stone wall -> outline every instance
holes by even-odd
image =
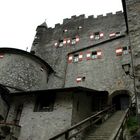
[[[138,114],[140,114],[140,75],[139,77],[140,71],[140,38],[139,40],[140,36],[140,15],[139,17],[140,13],[140,1],[138,0],[123,0],[124,8],[124,9],[126,8],[126,12],[125,10],[127,17],[127,20],[129,32],[130,42],[132,50],[133,65],[134,71],[134,75],[136,75],[135,79],[134,79],[135,84],[135,88],[137,97],[137,104]],[[126,5],[126,7],[124,6]]]
[[[48,70],[45,65],[33,58],[27,55],[22,54],[14,53],[7,52],[3,53],[0,52],[2,57],[0,59],[0,79],[0,83],[6,85],[10,86],[24,90],[35,90],[44,89],[47,87],[48,71]]]
[[[72,124],[75,124],[90,116],[91,116],[92,112],[92,94],[88,94],[80,92],[81,93],[76,93],[72,96],[74,96],[73,99],[73,107],[72,120]]]
[[[122,47],[129,46],[129,44],[128,37],[126,36],[107,43],[102,44],[97,46],[93,46],[88,49],[79,51],[68,55],[74,57],[75,54],[82,54],[83,56],[82,60],[81,61],[68,63],[66,75],[66,79],[65,84],[66,87],[81,86],[91,88],[102,91],[108,91],[110,94],[117,90],[122,90],[126,89],[132,91],[134,91],[133,86],[133,81],[130,77],[125,74],[123,69],[122,68],[122,64],[129,63],[131,63],[131,58],[130,51],[129,49],[127,54],[117,55],[116,53],[116,49]],[[88,52],[99,51],[97,50],[101,51],[101,55],[100,58],[90,59],[87,58],[87,54]],[[84,81],[79,81],[78,83],[77,78],[79,77],[85,77]]]
[[[11,102],[11,106],[8,117],[7,122],[13,122],[15,114],[15,110],[14,112],[16,106],[23,103],[23,108],[19,124],[21,127],[21,132],[19,138],[19,140],[46,140],[55,135],[70,127],[71,126],[72,106],[72,94],[60,93],[56,95],[56,98],[54,106],[54,110],[51,112],[34,112],[35,103],[36,99],[36,96],[21,96],[13,98]]]
[[[74,51],[78,51],[80,49],[85,49],[90,46],[98,44],[110,39],[109,35],[112,33],[116,32],[120,32],[120,35],[125,34],[126,29],[125,25],[124,16],[122,12],[118,12],[115,14],[109,13],[105,16],[100,15],[96,18],[95,19],[92,15],[87,18],[86,19],[84,15],[77,16],[73,16],[69,19],[64,19],[63,23],[62,25],[58,24],[55,25],[55,28],[45,28],[44,26],[45,31],[42,31],[42,28],[40,29],[42,32],[41,40],[37,45],[33,45],[31,51],[35,51],[35,55],[39,56],[40,57],[48,63],[54,69],[55,73],[56,74],[52,74],[49,80],[48,84],[48,88],[60,88],[65,86],[65,81],[67,65],[67,54]],[[63,47],[55,46],[55,43],[59,43],[59,41],[65,41],[63,40],[73,39],[74,37],[78,37],[79,41],[75,44],[72,45],[67,43],[68,44],[63,44]],[[96,32],[101,32],[105,35],[101,38],[103,39],[95,40],[91,40],[90,37],[91,33],[92,34]],[[72,65],[71,64],[71,69],[75,69],[74,67],[76,66]],[[106,70],[106,64],[105,67],[103,65],[102,69]],[[68,77],[71,79],[69,81],[67,78],[67,82],[70,82],[72,77]],[[72,84],[71,83],[67,83],[67,87]],[[107,44],[104,46],[108,46],[111,44]],[[98,87],[94,86],[95,89],[99,87],[99,84]],[[71,73],[67,73],[68,76]],[[90,86],[88,87],[92,88],[94,87]],[[111,60],[113,59],[110,56]],[[38,30],[36,31],[39,31],[39,27]],[[116,40],[114,43],[115,44]]]

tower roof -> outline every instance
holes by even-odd
[[[46,28],[48,28],[46,22],[47,21],[44,22],[40,25],[36,28],[41,27],[48,29]]]

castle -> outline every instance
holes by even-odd
[[[85,18],[85,15],[73,16],[69,19],[64,19],[62,24],[56,24],[54,28],[48,28],[45,22],[37,27],[36,32],[30,53],[25,51],[9,48],[0,48],[0,92],[0,139],[7,140],[46,140],[65,129],[83,120],[92,114],[105,108],[109,105],[116,104],[116,110],[126,110],[131,102],[136,102],[139,106],[139,97],[140,81],[138,76],[140,69],[139,57],[140,55],[139,42],[140,30],[139,26],[140,0],[122,0],[124,12],[119,11],[115,14],[109,13],[106,16],[100,15],[95,18],[92,16]],[[130,72],[125,72],[123,67],[127,65],[130,69]],[[139,115],[139,108],[137,108],[138,113]],[[137,94],[137,100],[135,98]]]

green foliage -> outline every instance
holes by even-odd
[[[131,135],[135,134],[139,127],[138,124],[136,116],[130,116],[128,121],[127,122],[127,127]]]

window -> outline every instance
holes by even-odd
[[[121,35],[121,32],[112,32],[114,33],[110,33],[109,36],[111,38],[116,37]]]
[[[92,60],[93,59],[96,59],[97,57],[97,51],[93,51],[91,55]]]
[[[121,34],[121,32],[116,32],[116,36],[120,36]]]
[[[72,38],[71,44],[73,45],[76,44],[76,38]]]
[[[63,40],[60,40],[59,43],[59,47],[63,47]]]
[[[100,33],[99,32],[95,32],[94,37],[95,40],[99,40],[100,38]]]
[[[81,39],[77,36],[78,37],[72,38],[71,44],[73,45],[79,42],[80,40]]]
[[[124,47],[123,48],[123,54],[126,54],[124,55],[129,54],[130,50],[130,46],[126,46]]]
[[[91,59],[91,52],[89,50],[86,55],[86,59],[89,60]]]
[[[79,61],[79,55],[77,54],[75,54],[73,60],[74,64],[75,63]]]
[[[122,55],[123,51],[124,50],[120,47],[121,48],[117,48],[116,51],[116,55],[118,56]]]
[[[48,94],[38,95],[37,98],[34,111],[35,111],[38,112],[36,111],[41,112],[49,112],[53,111],[53,108],[55,99],[55,95],[53,92],[52,94]]]
[[[76,80],[77,83],[84,81],[85,81],[86,78],[84,77],[77,77]]]
[[[68,57],[68,63],[72,63],[73,57],[74,56],[70,55]]]
[[[104,33],[102,32],[95,32],[94,34],[90,34],[90,39],[93,40],[93,39],[98,40],[104,37]]]
[[[130,50],[130,46],[126,46],[118,48],[116,50],[116,55],[119,56],[125,54],[123,55],[129,54]]]

